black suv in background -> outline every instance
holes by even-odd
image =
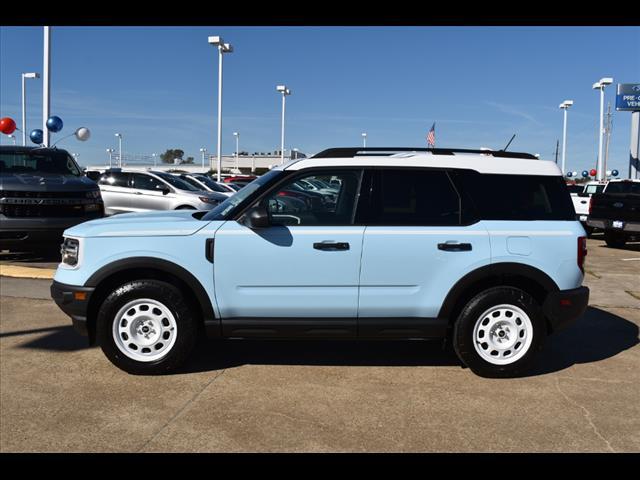
[[[26,250],[45,247],[57,250],[62,242],[62,232],[66,229],[82,222],[104,216],[104,207],[99,188],[95,182],[85,176],[71,155],[65,150],[53,148],[10,146],[0,146],[0,250]]]

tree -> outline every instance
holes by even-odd
[[[173,164],[176,158],[182,160],[184,155],[184,151],[180,149],[167,149],[164,153],[160,155],[160,157],[163,163]]]
[[[189,164],[193,164],[194,162],[194,157],[190,156],[188,157],[187,158],[184,162],[181,163]]]

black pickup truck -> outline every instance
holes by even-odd
[[[50,249],[59,249],[62,239],[62,232],[66,229],[82,222],[104,216],[104,207],[99,188],[95,182],[85,176],[71,155],[65,150],[52,148],[9,146],[0,146],[0,250],[22,251],[45,248]]]
[[[604,230],[606,244],[611,247],[620,248],[628,241],[640,240],[640,180],[615,180],[609,182],[602,193],[595,194],[591,197],[587,225]]]

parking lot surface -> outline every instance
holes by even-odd
[[[48,297],[49,280],[0,277],[0,452],[46,451],[50,452],[257,451],[334,451],[621,452],[640,452],[640,347],[637,342],[640,323],[640,244],[631,244],[622,250],[607,248],[601,238],[589,239],[585,282],[591,289],[590,307],[584,317],[567,329],[549,338],[532,372],[525,378],[498,380],[480,378],[463,368],[452,351],[443,350],[440,342],[369,342],[203,341],[186,369],[176,375],[157,377],[130,376],[111,365],[98,348],[87,348],[86,339],[73,332],[69,320]],[[4,259],[2,264],[15,264],[15,259]]]

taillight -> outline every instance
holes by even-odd
[[[592,213],[593,196],[591,196],[589,200],[588,214],[591,215]]]
[[[585,258],[587,254],[587,237],[583,236],[578,237],[577,248],[577,264],[580,269],[584,274],[584,266]]]

